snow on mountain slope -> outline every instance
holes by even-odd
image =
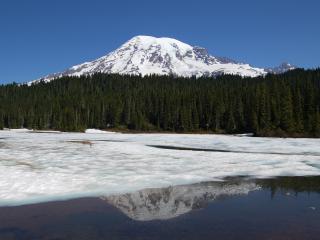
[[[267,68],[265,69],[268,73],[279,74],[292,70],[296,69],[297,67],[285,62],[286,63],[283,63],[276,67],[271,68]]]
[[[151,74],[166,75],[173,75],[186,77],[197,76],[195,77],[208,76],[214,76],[222,74],[229,74],[254,77],[268,73],[265,69],[252,67],[248,64],[240,63],[227,58],[216,57],[209,55],[205,48],[198,47],[194,47],[174,39],[170,38],[159,38],[148,36],[136,36],[122,45],[122,46],[109,54],[93,61],[74,66],[63,72],[52,74],[29,83],[43,81],[48,82],[56,78],[64,76],[76,76],[93,74],[98,72],[105,73],[112,73],[138,75],[146,76]]]

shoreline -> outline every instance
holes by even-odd
[[[25,128],[17,129],[13,129],[3,128],[5,129],[0,129],[0,131],[26,132],[35,133],[50,133],[54,134],[67,133],[86,133],[91,134],[91,132],[85,132],[88,130],[94,130],[101,134],[105,133],[106,134],[114,133],[125,134],[152,134],[183,135],[212,135],[231,136],[242,137],[265,138],[294,139],[319,139],[320,137],[316,136],[310,136],[310,134],[294,133],[284,133],[272,135],[273,134],[259,134],[257,135],[253,133],[239,133],[229,134],[221,132],[205,131],[188,131],[184,132],[162,131],[144,131],[124,129],[87,129],[83,131],[67,131],[51,129],[23,129]]]

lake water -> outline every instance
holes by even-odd
[[[320,139],[299,139],[257,138],[242,136],[173,134],[131,134],[109,133],[75,133],[20,131],[0,131],[0,239],[181,239],[319,239],[320,233],[320,179]]]
[[[233,179],[223,183],[212,182],[159,189],[149,189],[127,194],[103,198],[88,198],[13,207],[6,207],[0,208],[0,240],[15,239],[19,240],[34,239],[57,239],[62,240],[79,239],[89,239],[93,240],[104,239],[319,239],[320,233],[320,177],[312,177],[306,178],[292,177],[256,181],[252,180]],[[251,190],[243,193],[243,189]]]

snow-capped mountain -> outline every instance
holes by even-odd
[[[230,59],[221,57],[216,57],[209,55],[206,49],[201,47],[194,47],[187,44],[171,38],[159,38],[148,36],[136,36],[122,45],[121,47],[106,55],[93,61],[74,66],[62,72],[49,75],[43,78],[36,80],[30,83],[42,81],[48,82],[56,78],[64,76],[76,76],[93,74],[98,72],[105,73],[113,73],[139,75],[145,76],[150,74],[167,75],[173,75],[186,77],[214,76],[222,74],[229,74],[253,77],[266,74],[273,71],[270,69],[256,68],[244,63],[240,63]]]

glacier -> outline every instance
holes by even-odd
[[[106,133],[90,130],[85,133],[42,132],[25,130],[15,131],[4,130],[0,132],[0,205],[16,205],[89,196],[108,196],[127,193],[149,188],[158,188],[211,181],[223,181],[225,177],[246,176],[253,178],[269,178],[281,176],[309,176],[320,175],[320,139],[301,139],[261,138],[242,136],[190,134],[136,134]]]

